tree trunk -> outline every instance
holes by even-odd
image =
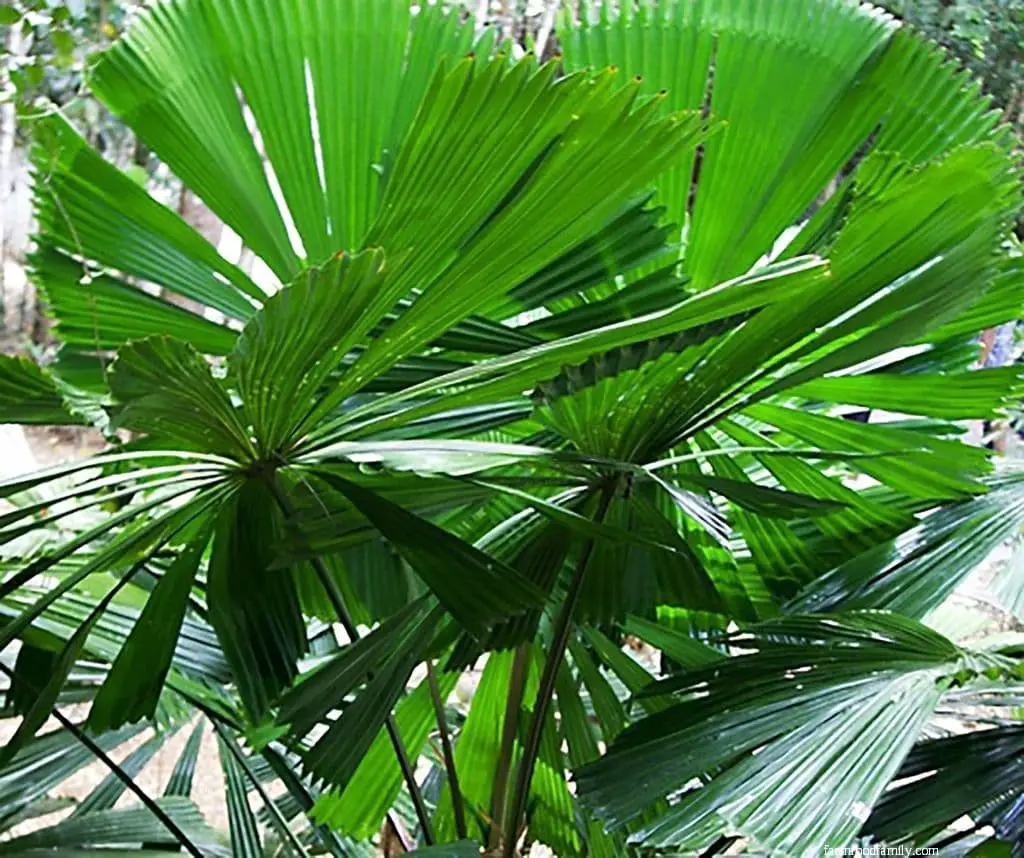
[[[14,182],[13,157],[16,129],[16,101],[12,98],[0,104],[0,316],[5,332],[16,333],[22,325],[14,320],[12,310],[6,269],[9,258],[14,256],[14,248],[9,248],[10,239],[5,224],[9,213],[8,205],[12,194]],[[7,54],[12,57],[20,55],[25,47],[22,28],[16,25],[8,28],[6,43]],[[7,63],[0,63],[0,91],[6,91],[11,84]]]
[[[553,29],[556,15],[560,4],[560,0],[548,0],[541,18],[535,42],[535,53],[538,61],[543,62],[545,51]]]

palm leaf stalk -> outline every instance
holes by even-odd
[[[463,801],[458,782],[458,772],[455,764],[450,732],[448,726],[444,702],[438,681],[436,669],[432,661],[428,660],[426,664],[430,694],[438,727],[445,769],[452,796],[456,830],[459,840],[466,840],[467,831]]]
[[[550,647],[546,656],[515,782],[515,786],[505,824],[505,858],[514,858],[520,827],[524,819],[534,767],[538,756],[547,713],[554,694],[556,681],[572,632],[573,618],[578,606],[591,556],[595,548],[595,538],[584,543],[552,630]],[[593,521],[599,526],[604,520],[618,485],[617,480],[599,490],[599,498]]]
[[[528,644],[522,644],[516,649],[511,669],[505,702],[501,742],[494,770],[493,787],[489,811],[490,825],[488,836],[488,849],[495,850],[502,848],[506,830],[505,817],[509,780],[512,775],[516,740],[532,650]]]

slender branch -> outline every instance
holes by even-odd
[[[154,815],[184,849],[196,858],[205,858],[203,853],[173,819],[143,790],[135,782],[96,742],[60,712],[54,705],[50,710],[53,717],[114,774]],[[0,661],[0,670],[13,682],[15,673],[4,663]],[[39,694],[39,689],[34,689]]]
[[[429,658],[426,663],[429,687],[440,735],[445,766],[450,787],[457,835],[459,840],[464,840],[468,837],[463,803],[447,719],[434,664]]]
[[[528,670],[531,647],[528,642],[520,645],[516,651],[511,671],[508,696],[506,700],[501,746],[496,767],[490,808],[491,826],[488,841],[488,848],[493,851],[501,846],[509,777],[511,772],[515,741],[518,731],[518,723]]]
[[[541,677],[530,725],[518,770],[511,811],[507,818],[504,854],[505,858],[514,858],[518,831],[525,815],[527,800],[547,714],[554,692],[557,677],[572,630],[572,620],[579,602],[587,568],[595,546],[595,539],[590,539],[586,543],[579,557],[554,627],[551,641]],[[595,524],[603,521],[614,495],[615,485],[608,485],[603,489],[594,518]]]
[[[407,752],[391,713],[385,718],[385,725],[406,785],[409,791],[420,826],[424,842],[428,846],[433,845],[434,840],[428,811]],[[343,594],[319,556],[314,555],[310,561],[339,621],[353,643],[361,637],[345,603]],[[288,519],[294,518],[294,511],[276,474],[272,472],[265,481],[284,515]]]
[[[422,794],[416,781],[413,768],[393,717],[389,714],[384,722],[387,731],[406,784],[409,790],[425,844],[433,846],[434,840],[428,812]],[[402,830],[396,821],[395,826],[398,831]]]
[[[252,769],[246,756],[241,750],[232,736],[217,721],[212,721],[213,726],[218,735],[234,757],[260,796],[278,831],[288,842],[295,854],[301,858],[309,858],[308,853],[289,826],[277,804],[270,796]]]

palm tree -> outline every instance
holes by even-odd
[[[564,56],[541,66],[439,6],[392,0],[173,0],[149,10],[93,67],[91,87],[260,259],[275,284],[266,290],[94,152],[58,114],[35,126],[37,245],[33,265],[63,347],[47,368],[8,358],[0,366],[0,405],[5,421],[93,424],[108,435],[109,452],[2,485],[16,505],[0,522],[12,562],[0,588],[0,647],[20,641],[7,703],[21,719],[0,774],[42,796],[72,762],[42,776],[25,763],[59,743],[103,753],[148,718],[171,730],[202,717],[221,742],[234,855],[259,852],[262,831],[290,849],[346,854],[381,829],[448,854],[516,854],[524,842],[543,841],[561,855],[622,855],[635,849],[720,850],[739,838],[753,849],[805,855],[864,836],[938,838],[959,809],[992,819],[992,805],[947,803],[907,822],[905,808],[940,794],[933,786],[883,793],[904,766],[920,771],[932,714],[988,690],[1012,697],[1019,651],[962,649],[920,623],[979,561],[1024,522],[1021,474],[960,441],[957,421],[996,415],[1020,391],[1014,369],[971,371],[973,334],[1019,314],[1023,264],[1001,248],[1020,201],[1010,138],[973,83],[881,12],[839,0],[700,0],[586,8],[557,27]],[[219,847],[178,787],[165,801],[142,794],[134,845],[173,840],[199,855]],[[109,844],[113,800],[10,847]],[[460,674],[484,664],[468,713],[445,706]],[[1000,794],[998,838],[1014,838],[1019,777]],[[625,635],[663,651],[656,671],[619,647]],[[844,419],[851,406],[891,412],[885,425]],[[90,704],[82,724],[60,714],[64,704]],[[64,720],[58,732],[34,736],[54,712]],[[118,785],[134,784],[131,773],[107,758]]]

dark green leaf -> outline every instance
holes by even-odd
[[[210,621],[222,645],[243,702],[254,723],[258,723],[281,691],[290,686],[297,673],[297,660],[307,650],[306,628],[299,606],[294,580],[288,569],[270,569],[283,524],[272,496],[262,482],[248,481],[220,512],[215,532],[208,573],[207,594]]]
[[[395,547],[465,629],[478,636],[485,634],[495,621],[507,616],[542,606],[544,595],[515,570],[422,518],[414,515],[364,487],[325,470],[318,470],[317,475],[333,488],[342,493]]]
[[[218,753],[226,784],[231,851],[233,858],[259,858],[263,855],[256,818],[249,803],[244,772],[226,744],[224,738],[218,735]]]
[[[0,854],[22,855],[31,850],[45,850],[56,849],[72,851],[76,848],[100,845],[143,843],[173,844],[174,839],[162,823],[148,808],[138,806],[122,809],[106,810],[59,822],[52,826],[0,842]],[[174,797],[158,799],[158,804],[198,847],[211,856],[226,856],[230,854],[213,830],[207,826],[195,805],[187,799]]]
[[[43,684],[36,686],[34,698],[26,709],[16,731],[0,752],[0,769],[9,764],[49,718],[72,668],[80,653],[91,628],[91,623],[84,623],[64,646],[53,663],[52,670],[44,679]]]
[[[828,448],[833,446],[858,452],[883,452],[898,454],[879,458],[858,458],[850,461],[849,465],[904,493],[923,498],[960,498],[984,491],[983,485],[975,478],[989,470],[988,456],[985,450],[957,442],[932,438],[924,434],[881,425],[865,424],[779,406],[762,404],[747,409],[746,414],[806,442]]]
[[[761,486],[751,482],[693,473],[680,473],[677,478],[682,482],[710,490],[727,498],[743,508],[761,515],[787,518],[830,514],[842,509],[843,504],[837,501],[779,489]]]
[[[989,478],[992,490],[986,495],[942,507],[899,535],[850,558],[811,583],[788,604],[788,609],[795,611],[877,608],[891,610],[920,619],[939,606],[970,573],[995,549],[1024,526],[1024,475],[1015,467],[1005,467]]]
[[[160,204],[135,182],[117,170],[89,146],[60,113],[50,113],[34,125],[36,145],[32,154],[39,179],[35,186],[35,209],[42,237],[39,276],[45,291],[52,282],[68,287],[96,273],[92,268],[67,257],[72,254],[159,285],[216,309],[235,319],[246,319],[254,311],[250,298],[262,299],[263,294],[240,269],[223,258],[218,251],[170,208]],[[114,321],[100,317],[95,320],[101,331]],[[136,309],[153,302],[138,302]],[[63,260],[54,250],[62,251]]]
[[[402,776],[389,738],[383,730],[377,735],[346,788],[340,794],[333,790],[322,795],[310,813],[313,819],[360,840],[372,837],[379,829],[388,809],[392,807],[402,788]],[[395,712],[395,722],[406,748],[415,756],[423,746],[436,721],[428,683],[423,682],[397,705]],[[456,685],[459,673],[447,672],[439,677],[439,688],[443,698],[447,698]]]
[[[231,456],[244,456],[253,454],[253,444],[227,394],[214,378],[206,361],[194,348],[183,342],[165,337],[155,337],[133,343],[120,351],[109,378],[112,392],[124,407],[117,419],[118,425],[201,450]]]
[[[353,347],[360,343],[373,324],[373,318],[366,315],[366,308],[379,291],[385,256],[378,249],[353,256],[335,256],[320,269],[309,269],[290,285],[278,291],[246,325],[229,359],[229,370],[238,387],[248,425],[252,425],[257,442],[266,453],[282,452],[304,434],[324,384]]]
[[[174,765],[166,787],[164,791],[164,796],[179,796],[188,798],[191,793],[203,738],[204,726],[201,722],[194,728]]]
[[[422,604],[417,622],[409,627],[390,655],[352,703],[344,708],[341,715],[303,756],[304,764],[317,778],[342,790],[348,785],[405,688],[413,669],[421,660],[443,614],[441,609]]]
[[[85,422],[81,416],[75,414],[69,409],[56,381],[34,363],[26,358],[0,355],[0,421],[7,423],[46,424],[77,424]]]
[[[95,698],[89,716],[89,728],[100,733],[153,715],[171,665],[195,576],[209,537],[208,533],[191,541],[168,568],[147,600],[144,608]]]
[[[37,647],[26,642],[21,645],[14,666],[14,674],[7,689],[6,704],[15,715],[23,716],[27,714],[42,688],[46,686],[47,681],[59,667],[60,655],[59,651]]]
[[[897,776],[898,780],[909,779],[886,793],[865,825],[865,831],[878,838],[895,841],[950,825],[964,815],[980,811],[978,822],[998,823],[999,812],[1024,791],[1024,727],[1010,725],[922,742],[911,751]]]
[[[951,643],[928,629],[896,615],[866,614],[783,618],[732,636],[746,653],[647,687],[645,695],[680,692],[681,701],[627,729],[604,758],[577,773],[581,797],[605,819],[620,825],[697,776],[723,767],[708,784],[687,790],[677,804],[629,838],[650,847],[700,849],[722,829],[707,824],[716,817],[726,822],[725,829],[786,852],[816,844],[847,845],[861,825],[858,815],[877,800],[939,699],[939,679],[956,672],[960,653]],[[820,736],[831,737],[822,748]],[[845,810],[835,813],[837,801]]]
[[[639,617],[629,615],[623,625],[624,630],[629,634],[634,635],[662,652],[683,669],[692,669],[719,661],[724,657],[722,653],[688,635],[666,625]]]
[[[27,811],[56,786],[91,763],[95,762],[95,756],[74,734],[64,728],[44,733],[26,745],[12,763],[4,768],[4,776],[0,784],[0,825],[6,830],[18,815]],[[142,732],[143,727],[130,727],[94,738],[99,747],[108,752]]]
[[[284,694],[279,701],[277,720],[281,725],[287,725],[296,737],[301,737],[310,731],[318,722],[325,721],[328,713],[337,708],[352,691],[381,669],[413,631],[421,626],[429,609],[428,599],[422,598],[411,603],[368,634],[345,646],[328,661]]]
[[[41,248],[30,257],[33,278],[44,286],[48,305],[56,320],[55,332],[66,345],[55,366],[64,378],[70,378],[71,349],[77,350],[81,360],[88,358],[98,364],[95,352],[118,349],[129,341],[163,334],[187,341],[204,354],[223,355],[230,351],[237,337],[234,331],[122,281],[108,273],[84,277],[81,265],[72,259],[49,248]]]

